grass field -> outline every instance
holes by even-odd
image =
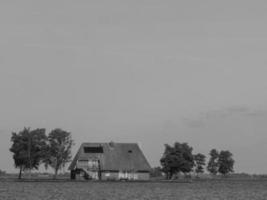
[[[0,182],[0,200],[6,200],[76,200],[131,200],[135,199],[144,200],[190,200],[241,200],[267,200],[267,181],[259,181],[255,180],[247,181],[231,181],[194,181],[191,183],[180,183],[158,182],[77,182],[63,181],[55,182],[51,181],[31,182],[3,181]]]

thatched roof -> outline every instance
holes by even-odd
[[[149,164],[144,155],[139,147],[137,143],[116,143],[110,142],[112,143],[83,143],[79,149],[77,153],[69,167],[69,171],[75,169],[78,160],[83,160],[96,159],[100,161],[101,170],[121,170],[125,170],[130,171],[128,170],[139,171],[149,171],[151,168]],[[103,153],[99,153],[95,152],[91,153],[85,153],[84,148],[94,149],[96,147],[103,147]]]

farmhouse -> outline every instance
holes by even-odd
[[[151,168],[149,164],[144,155],[139,147],[137,143],[117,143],[111,142],[109,143],[83,143],[80,147],[72,162],[69,167],[69,170],[71,170],[71,179],[75,179],[77,174],[84,177],[89,179],[100,180],[149,180],[149,173]]]

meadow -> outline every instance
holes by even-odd
[[[3,200],[85,200],[89,199],[96,200],[163,200],[267,200],[267,180],[222,180],[196,181],[183,183],[181,182],[105,182],[67,181],[40,181],[26,182],[10,181],[0,181],[0,199]]]

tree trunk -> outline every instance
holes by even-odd
[[[169,174],[168,176],[169,172],[165,172],[165,177],[167,181],[169,176]]]
[[[171,176],[171,172],[166,172],[166,179],[169,180],[170,180],[172,175]]]
[[[56,168],[55,170],[54,179],[57,179],[58,169]]]
[[[31,175],[31,169],[29,169],[29,178],[30,180],[32,176]]]
[[[168,179],[171,180],[173,176],[173,172],[171,171],[170,170]]]
[[[20,168],[18,179],[21,179],[22,173],[22,165]]]
[[[29,136],[31,135],[28,135],[29,139],[28,137],[28,154],[29,168],[29,177],[31,180],[31,171],[32,167],[31,152],[31,147],[32,143],[31,139],[33,139]]]

